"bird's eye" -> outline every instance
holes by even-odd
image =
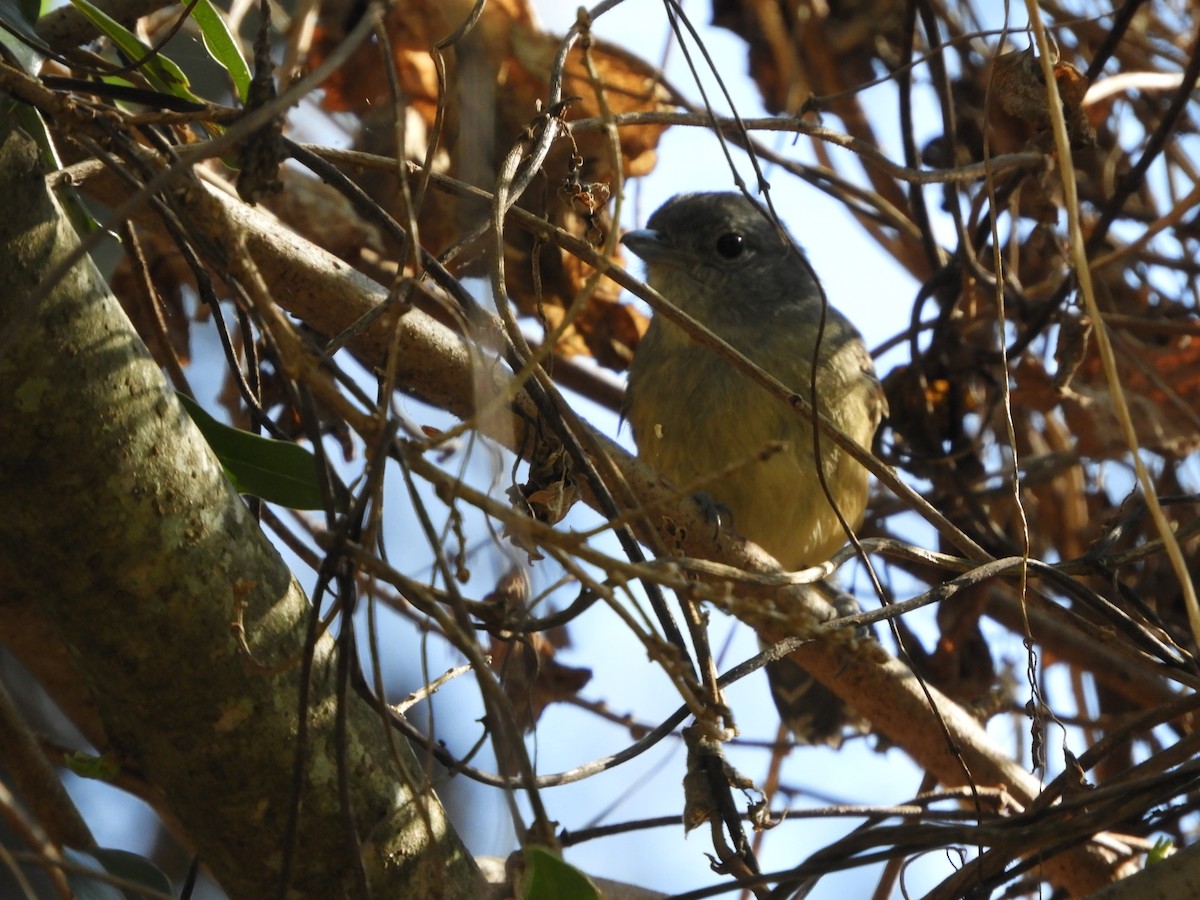
[[[745,239],[741,234],[734,232],[722,234],[717,240],[716,245],[717,252],[723,257],[727,259],[734,259],[741,255],[745,248]]]

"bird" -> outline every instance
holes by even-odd
[[[654,315],[631,363],[622,416],[631,426],[639,457],[676,485],[703,483],[707,502],[740,534],[762,547],[790,571],[824,563],[847,541],[844,521],[854,529],[861,523],[868,499],[869,472],[828,438],[820,442],[821,464],[836,511],[822,487],[814,454],[811,422],[663,315]],[[868,449],[888,407],[863,336],[844,315],[828,304],[808,257],[761,203],[740,192],[701,192],[674,196],[649,217],[645,228],[626,232],[621,242],[646,264],[646,283],[800,396],[812,397],[814,363],[816,407],[855,442]],[[845,715],[838,699],[788,658],[767,665],[774,701],[797,743],[840,743]],[[763,454],[772,445],[783,450]]]

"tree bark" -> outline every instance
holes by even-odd
[[[6,189],[6,214],[0,221],[0,567],[5,580],[0,614],[35,608],[61,638],[99,715],[111,751],[160,793],[217,879],[232,897],[272,897],[278,892],[287,822],[294,798],[302,653],[311,605],[226,478],[92,264],[85,257],[44,290],[48,274],[79,242],[45,184],[32,143],[7,114],[0,113],[0,182]],[[335,642],[324,636],[315,646],[301,779],[301,815],[291,870],[289,897],[353,896],[367,884],[375,897],[480,897],[480,875],[449,825],[418,761],[402,741],[391,754],[380,721],[356,696],[338,696]],[[334,737],[338,704],[347,710],[344,740]],[[338,796],[339,763],[348,769],[346,797]],[[242,622],[249,655],[239,640],[235,622]]]

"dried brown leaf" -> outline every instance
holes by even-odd
[[[549,77],[562,39],[539,30],[526,2],[487,3],[475,27],[444,53],[447,72],[444,130],[439,139],[443,171],[491,191],[502,156],[536,124],[549,94]],[[611,229],[602,200],[617,186],[618,172],[606,131],[580,129],[557,141],[543,167],[543,175],[526,193],[521,206],[597,246]],[[669,97],[653,68],[625,52],[594,41],[579,43],[568,58],[563,81],[564,96],[572,98],[561,113],[565,123],[612,113],[667,109]],[[439,100],[432,54],[434,43],[449,34],[474,5],[463,0],[446,3],[428,1],[392,6],[385,19],[403,92],[420,120],[409,120],[407,157],[425,158],[420,125],[432,129]],[[550,328],[559,323],[595,273],[573,256],[517,228],[506,230],[507,287],[511,298],[523,315],[541,314]],[[562,355],[586,354],[615,369],[626,366],[639,330],[636,315],[620,311],[618,286],[601,278],[555,348]],[[365,120],[359,148],[393,156],[392,99],[380,72],[379,48],[365,46],[327,85],[327,107],[361,112]],[[485,207],[431,191],[416,214],[422,245],[439,254],[487,217]],[[619,137],[620,169],[624,177],[644,175],[653,168],[662,125],[621,128]],[[361,178],[365,188],[401,221],[408,221],[393,176],[374,172]],[[480,274],[479,247],[468,247],[455,263],[460,274]],[[344,31],[327,8],[320,45],[326,48]],[[585,63],[585,44],[595,78]]]

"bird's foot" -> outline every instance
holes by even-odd
[[[706,492],[700,490],[692,495],[693,499],[700,507],[706,521],[712,524],[714,538],[719,536],[722,527],[733,527],[733,515],[729,507],[716,499]]]

